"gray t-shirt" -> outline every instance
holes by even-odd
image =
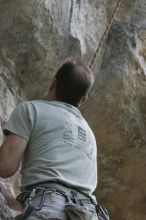
[[[87,194],[91,195],[96,188],[97,180],[96,143],[95,138],[92,131],[78,109],[66,103],[55,101],[47,102],[49,101],[27,101],[18,105],[12,114],[8,122],[4,128],[4,132],[6,135],[11,132],[20,136],[29,141],[23,158],[21,171],[22,177],[22,189],[32,184],[47,182],[52,182],[61,183]]]

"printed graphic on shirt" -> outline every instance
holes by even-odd
[[[89,148],[88,146],[88,151],[86,152],[88,157],[90,158],[88,159],[92,159],[90,160],[94,159],[94,152],[93,147],[90,142],[88,144]]]
[[[84,129],[79,126],[78,127],[78,139],[84,142],[86,142],[86,133]]]
[[[73,133],[72,129],[72,125],[70,123],[66,122],[65,121],[65,125],[63,134],[63,138],[65,142],[72,143],[74,142]]]
[[[94,158],[94,147],[90,140],[92,139],[89,133],[87,133],[87,132],[83,126],[78,124],[78,120],[75,120],[74,116],[71,115],[73,114],[69,114],[65,113],[65,121],[63,133],[63,137],[64,143],[68,144],[71,148],[71,146],[74,147],[85,155],[91,160],[95,159]]]

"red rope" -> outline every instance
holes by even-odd
[[[106,27],[106,28],[97,47],[97,48],[90,62],[89,67],[90,68],[92,69],[94,63],[98,53],[104,42],[107,37],[113,22],[118,11],[123,0],[119,0],[115,9],[112,16],[110,21]]]

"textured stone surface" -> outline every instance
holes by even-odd
[[[97,193],[99,200],[106,204],[111,210],[112,219],[132,220],[145,219],[146,213],[145,208],[146,188],[145,190],[146,154],[146,139],[145,135],[146,129],[146,114],[145,110],[146,104],[146,65],[145,48],[146,21],[145,17],[146,7],[145,1],[140,3],[136,0],[130,7],[130,16],[124,14],[124,12],[114,24],[112,28],[105,48],[100,72],[97,76],[92,98],[86,107],[85,112],[95,132],[99,146],[99,184],[97,189]],[[86,109],[90,109],[88,113]],[[141,14],[139,19],[139,14]]]
[[[87,118],[95,133],[98,145],[98,159],[99,181],[96,193],[98,201],[109,208],[113,220],[145,220],[146,190],[145,184],[146,180],[146,139],[145,135],[146,131],[146,23],[146,0],[123,0],[120,10],[111,30],[107,40],[98,56],[94,66],[94,71],[96,79],[94,88],[89,101],[82,110]],[[47,95],[47,89],[53,75],[58,67],[69,56],[80,57],[88,63],[111,16],[117,1],[113,0],[70,0],[72,1],[64,0],[60,1],[56,0],[0,0],[0,111],[0,121],[2,126],[8,118],[13,109],[17,103],[24,99],[45,98]],[[12,181],[16,187],[20,184],[17,177],[13,177]],[[0,137],[2,141],[2,133],[0,133]]]
[[[4,198],[0,192],[0,220],[14,220],[14,216],[12,214]]]

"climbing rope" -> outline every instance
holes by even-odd
[[[123,0],[119,0],[114,11],[110,21],[106,27],[106,28],[97,47],[97,48],[90,62],[89,67],[90,68],[92,69],[94,63],[98,53],[104,42],[107,37],[113,22],[120,7]]]

